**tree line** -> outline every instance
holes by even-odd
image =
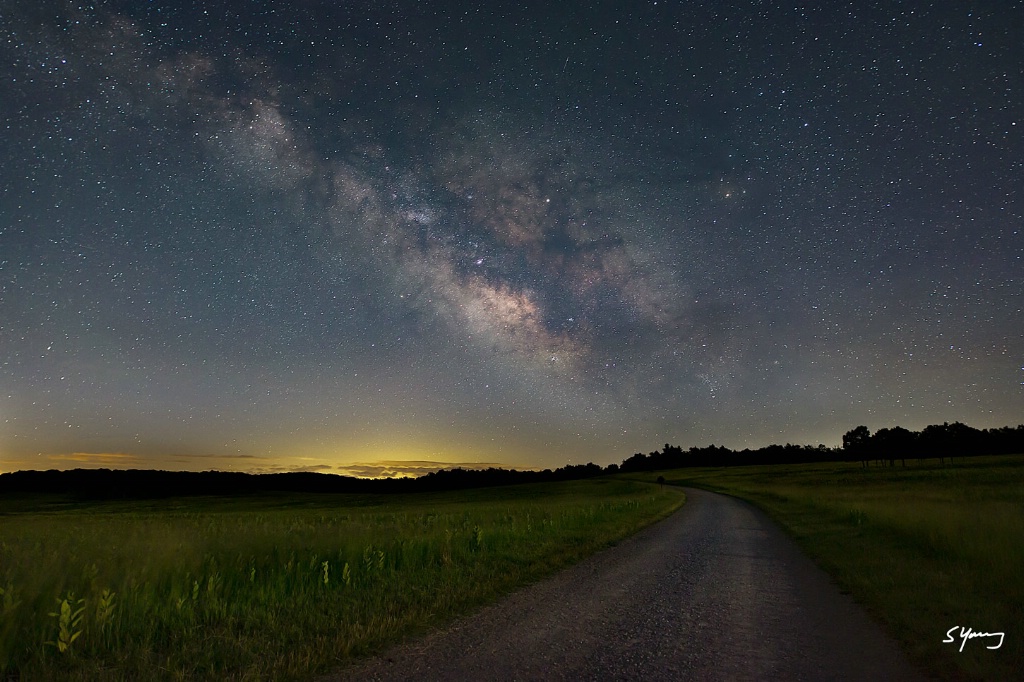
[[[198,495],[238,495],[274,492],[334,493],[404,493],[453,490],[519,484],[584,479],[606,474],[697,467],[718,467],[759,464],[785,464],[839,461],[860,461],[862,465],[906,463],[907,459],[933,458],[940,460],[979,455],[1024,453],[1024,425],[981,430],[958,422],[927,426],[918,433],[898,426],[873,432],[861,425],[844,434],[842,447],[785,444],[737,451],[717,445],[685,449],[667,443],[662,450],[632,455],[620,464],[604,467],[591,463],[537,471],[494,468],[475,470],[458,468],[438,471],[416,478],[365,479],[331,474],[305,472],[261,474],[216,471],[196,472],[93,469],[22,471],[0,474],[0,494],[36,493],[67,495],[77,499],[151,498]]]
[[[860,460],[865,467],[873,463],[893,465],[898,461],[905,465],[906,459],[936,458],[942,461],[955,457],[992,454],[1007,454],[1024,452],[1024,425],[987,429],[977,429],[959,422],[938,425],[930,425],[918,432],[899,427],[883,428],[872,434],[866,426],[859,426],[843,435],[843,452],[848,460]]]
[[[959,422],[939,424],[930,425],[919,431],[912,431],[901,427],[883,428],[872,434],[867,426],[859,426],[844,434],[842,447],[832,448],[822,445],[771,445],[757,449],[736,451],[720,446],[692,447],[687,450],[667,444],[662,449],[648,454],[638,453],[624,461],[618,471],[648,471],[689,467],[707,467],[764,464],[786,464],[837,461],[860,461],[866,467],[873,463],[893,465],[898,461],[905,465],[907,459],[935,458],[943,462],[954,457],[1000,454],[1024,453],[1024,426],[977,429]]]

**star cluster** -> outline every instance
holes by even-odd
[[[855,425],[912,427],[957,420],[982,428],[1018,423],[1024,411],[1023,104],[1019,3],[974,9],[958,3],[798,6],[764,2],[553,5],[549,3],[228,3],[202,8],[174,1],[76,3],[50,0],[0,12],[0,470],[97,466],[396,474],[452,465],[543,467],[590,461],[606,464],[665,443],[759,447],[776,441],[835,445]]]

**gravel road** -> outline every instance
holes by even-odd
[[[690,488],[683,509],[620,544],[428,636],[395,647],[382,656],[323,678],[324,682],[348,680],[916,680],[924,676],[909,664],[897,645],[820,571],[773,522],[752,505],[733,498]]]

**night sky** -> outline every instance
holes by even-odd
[[[572,463],[611,463],[664,445],[750,447],[785,443],[838,445],[847,430],[961,421],[980,428],[1024,423],[1024,6],[1018,2],[368,2],[313,0],[229,2],[4,0],[0,13],[0,471],[82,467],[412,473],[453,466],[554,467]]]

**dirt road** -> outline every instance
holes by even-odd
[[[334,680],[922,680],[894,643],[758,509],[737,499],[687,488],[687,502],[679,512],[618,545],[425,638],[397,646],[383,656],[324,679]]]

